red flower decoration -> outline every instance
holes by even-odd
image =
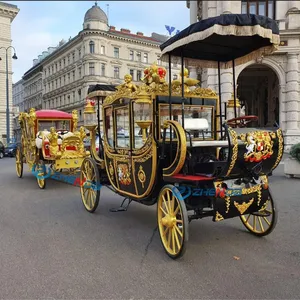
[[[166,71],[164,69],[160,68],[158,68],[158,74],[160,78],[162,78],[166,75]]]
[[[148,75],[149,74],[149,70],[147,69],[145,69],[144,72],[145,75]]]

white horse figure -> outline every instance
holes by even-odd
[[[251,135],[247,137],[247,145],[246,147],[247,151],[246,155],[248,155],[253,152],[254,152],[255,142],[253,138],[253,135],[252,137]]]

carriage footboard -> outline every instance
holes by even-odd
[[[263,184],[254,185],[252,187],[233,190],[225,190],[222,183],[215,183],[216,187],[216,194],[214,206],[214,212],[213,221],[218,221],[256,212],[264,209],[266,205],[269,198],[269,191],[268,187]]]

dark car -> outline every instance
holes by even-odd
[[[17,146],[18,145],[14,143],[10,143],[5,149],[4,155],[7,156],[11,157],[15,157]]]
[[[0,142],[0,159],[2,159],[4,157],[5,147],[1,141]]]

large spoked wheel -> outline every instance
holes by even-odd
[[[81,167],[80,178],[80,188],[82,201],[85,208],[88,212],[93,213],[97,208],[99,203],[100,193],[100,179],[99,172],[97,166],[95,162],[92,158],[88,157],[83,160]]]
[[[262,207],[260,211],[251,214],[245,215],[240,216],[242,222],[247,229],[253,234],[260,237],[265,236],[271,233],[275,227],[277,222],[277,210],[271,194],[270,194],[269,198],[266,202],[266,204]]]
[[[40,189],[45,189],[46,185],[46,179],[45,181],[46,172],[46,168],[44,163],[45,162],[41,160],[40,162],[39,160],[39,163],[37,167],[38,168],[37,181],[38,185]]]
[[[160,192],[157,205],[158,223],[159,231],[162,244],[166,252],[171,258],[176,259],[180,257],[185,253],[186,247],[188,240],[188,217],[186,208],[185,203],[180,193],[177,188],[172,185],[165,185]]]
[[[22,178],[23,172],[23,156],[22,152],[21,147],[18,147],[16,151],[16,156],[15,154],[16,160],[16,172],[18,177],[21,178]]]

